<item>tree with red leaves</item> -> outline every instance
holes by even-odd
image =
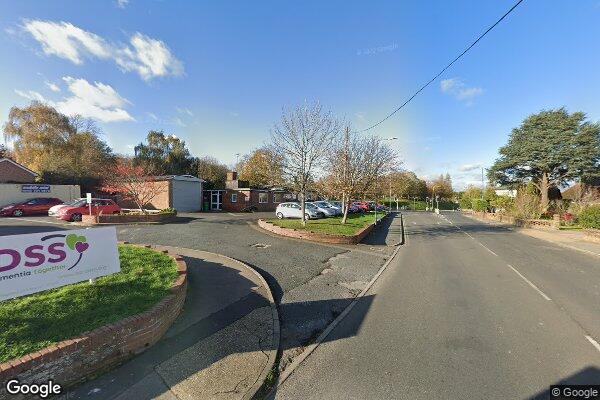
[[[145,165],[135,165],[130,159],[119,159],[111,171],[111,177],[106,179],[102,187],[102,191],[113,193],[119,193],[125,198],[133,201],[144,214],[149,214],[145,208],[155,197],[164,191],[164,186],[156,184],[153,176],[153,172],[149,166]]]

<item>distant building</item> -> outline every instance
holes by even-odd
[[[274,211],[279,203],[298,200],[298,196],[294,193],[283,188],[254,188],[250,187],[249,182],[238,179],[237,172],[232,171],[227,173],[226,188],[219,190],[207,190],[204,194],[205,211],[221,211],[238,212],[250,210],[259,211]],[[313,195],[308,195],[309,200]]]
[[[30,170],[24,166],[10,159],[6,158],[0,158],[0,183],[33,183],[38,175],[38,174]]]
[[[515,189],[503,188],[499,188],[494,190],[496,195],[501,196],[509,197],[511,198],[515,198],[517,194],[517,190]]]

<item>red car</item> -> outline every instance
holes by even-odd
[[[63,203],[63,201],[57,198],[33,198],[22,202],[7,205],[0,209],[0,216],[10,216],[19,217],[25,215],[42,214],[46,214],[51,207]]]
[[[368,202],[360,201],[356,201],[358,202],[354,202],[350,205],[357,207],[359,210],[360,208],[360,212],[367,212],[370,210],[370,206]]]
[[[85,199],[84,199],[74,205],[61,208],[58,212],[57,218],[67,221],[82,221],[82,215],[90,215],[90,205],[88,205]],[[101,199],[93,198],[91,204],[91,215],[110,214],[117,214],[121,213],[121,207],[116,204],[112,199]]]

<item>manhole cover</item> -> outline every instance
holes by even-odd
[[[258,248],[262,249],[270,247],[272,245],[260,243],[258,243],[250,245],[250,247]]]

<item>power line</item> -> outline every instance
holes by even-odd
[[[358,133],[365,132],[374,128],[386,121],[409,103],[422,91],[426,88],[438,78],[457,61],[461,58],[495,27],[502,21],[525,0],[518,0],[508,11],[484,32],[473,42],[459,55],[455,58],[430,80],[422,86],[410,97],[401,105],[383,119],[367,128],[356,131]]]

